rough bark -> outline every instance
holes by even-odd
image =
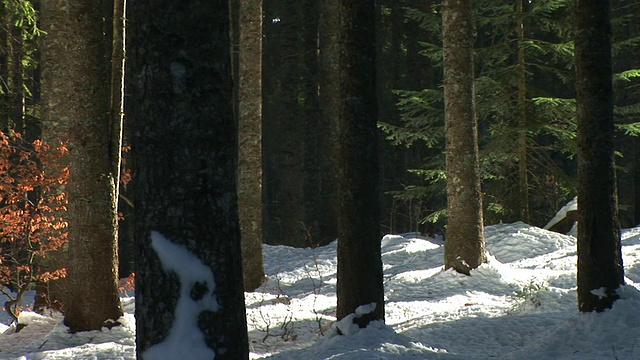
[[[239,159],[238,164],[238,204],[242,244],[244,287],[245,291],[252,291],[262,284],[265,275],[263,266],[262,245],[263,215],[262,172],[262,56],[262,0],[240,0],[239,5],[239,21],[238,116]]]
[[[579,310],[583,312],[600,311],[610,308],[618,296],[616,291],[624,282],[617,203],[614,161],[614,141],[611,41],[610,6],[609,1],[599,0],[576,0],[575,60],[576,68],[576,95],[578,130],[578,270],[577,278]]]
[[[482,204],[480,186],[478,151],[477,126],[474,97],[473,42],[473,32],[471,0],[447,0],[443,5],[444,88],[445,98],[446,158],[448,213],[445,248],[445,268],[452,268],[458,272],[467,274],[486,260],[483,229]]]
[[[198,316],[198,327],[208,348],[215,353],[215,359],[248,359],[248,344],[242,280],[242,264],[236,190],[237,130],[233,112],[229,22],[229,4],[225,1],[136,1],[129,4],[129,46],[128,50],[130,98],[136,105],[132,112],[134,174],[136,233],[138,248],[136,271],[136,305],[137,351],[139,358],[153,346],[166,340],[171,330],[181,285],[191,289],[190,298],[196,300],[203,295],[215,298],[219,310],[203,310]],[[206,284],[206,292],[201,283],[182,283],[175,273],[165,271],[150,242],[150,231],[158,231],[172,242],[187,249],[212,272],[215,284]]]
[[[42,73],[43,105],[46,109],[44,125],[46,139],[51,145],[68,139],[69,154],[67,158],[70,174],[69,184],[65,188],[69,198],[68,210],[65,217],[69,225],[67,284],[65,304],[65,323],[72,332],[101,329],[109,320],[117,320],[122,314],[119,298],[117,280],[117,230],[115,185],[109,148],[110,143],[109,132],[110,67],[103,34],[104,2],[88,1],[67,2],[56,0],[42,1],[42,28],[46,33],[42,50]]]
[[[337,130],[338,138],[337,168],[339,189],[338,210],[339,218],[338,229],[337,310],[337,318],[341,319],[354,312],[359,306],[375,303],[375,310],[353,321],[363,328],[372,320],[384,319],[384,296],[378,215],[378,173],[376,131],[375,42],[375,1],[340,1],[339,6],[338,69],[340,104]]]

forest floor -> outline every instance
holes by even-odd
[[[576,293],[576,238],[520,223],[487,226],[486,231],[488,262],[467,276],[443,270],[443,241],[414,234],[388,235],[382,241],[384,271],[386,323],[377,322],[362,330],[355,329],[347,336],[336,335],[335,327],[336,243],[313,249],[298,249],[264,245],[265,265],[268,281],[255,292],[246,293],[247,316],[252,359],[302,359],[306,360],[347,359],[479,359],[640,359],[640,227],[623,230],[622,241],[626,282],[613,309],[600,313],[578,313]],[[16,334],[10,330],[0,335],[0,359],[12,360],[43,359],[135,359],[134,299],[131,294],[121,294],[126,314],[120,321],[123,325],[109,330],[69,334],[58,316],[48,317],[25,311],[21,315],[21,321],[29,325]],[[7,317],[0,317],[0,334],[6,328]]]

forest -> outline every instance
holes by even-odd
[[[265,254],[271,249],[322,252],[335,246],[333,310],[315,320],[328,319],[338,337],[388,320],[388,239],[438,239],[439,273],[472,278],[498,260],[495,230],[506,224],[523,224],[573,236],[556,241],[575,250],[573,303],[580,313],[610,312],[615,303],[629,298],[636,267],[623,266],[623,245],[640,221],[640,3],[632,0],[367,0],[351,1],[269,0],[127,2],[123,0],[0,0],[0,293],[13,334],[31,325],[20,321],[20,313],[58,314],[70,335],[134,326],[136,358],[248,359],[251,354],[251,297],[273,283]],[[574,198],[578,202],[556,224],[549,221]],[[127,303],[135,307],[135,324],[126,325]],[[320,296],[327,282],[313,283],[313,295]],[[135,293],[130,304],[122,299],[122,291]],[[532,282],[522,289],[544,290]]]

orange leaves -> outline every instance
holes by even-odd
[[[26,143],[17,132],[6,134],[0,131],[0,288],[10,287],[16,292],[26,289],[36,280],[47,281],[64,277],[66,273],[64,269],[39,274],[34,271],[37,267],[37,262],[46,257],[47,253],[58,249],[67,242],[66,223],[63,219],[63,214],[66,209],[67,197],[65,193],[59,191],[61,184],[68,184],[69,169],[58,164],[57,160],[67,152],[66,144],[61,144],[54,148],[37,139],[31,144]]]
[[[129,291],[134,291],[135,289],[135,273],[131,273],[128,277],[120,279],[119,282],[119,291],[122,293],[126,293]]]

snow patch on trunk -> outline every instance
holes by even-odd
[[[215,351],[206,345],[203,335],[198,326],[198,317],[204,311],[210,311],[217,312],[220,308],[215,296],[215,283],[213,274],[210,267],[206,265],[194,254],[185,247],[174,243],[158,232],[151,231],[151,246],[158,253],[164,272],[173,272],[178,275],[180,283],[180,294],[175,310],[174,321],[167,337],[164,341],[151,347],[144,352],[143,356],[144,360],[179,359],[215,359]]]

